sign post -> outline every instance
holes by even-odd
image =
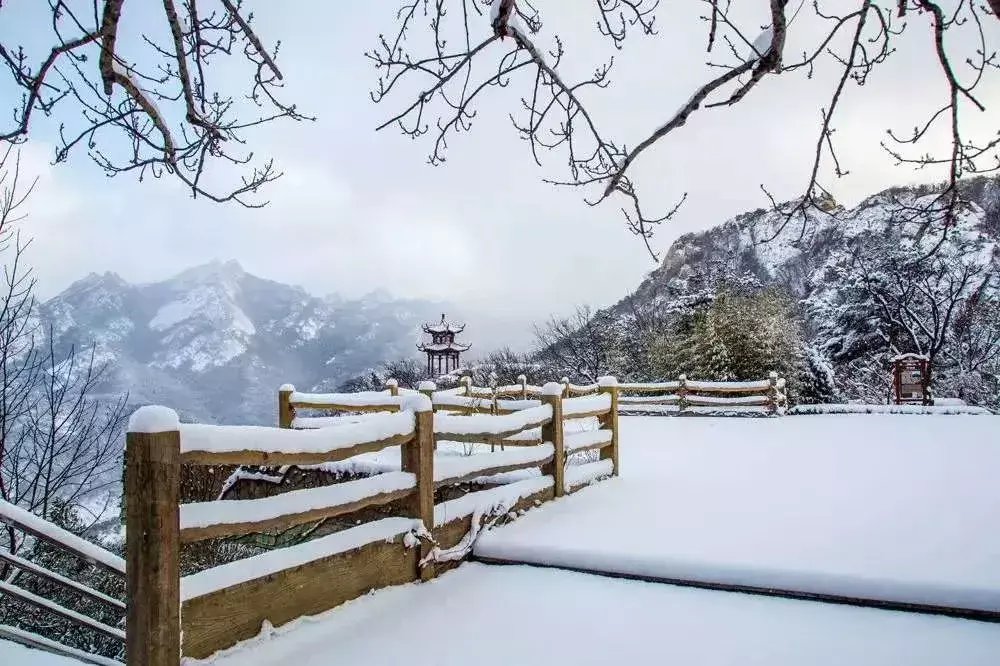
[[[930,375],[931,371],[929,357],[922,355],[909,353],[897,356],[892,359],[893,367],[893,379],[895,404],[916,404],[929,405],[933,404],[930,391]]]

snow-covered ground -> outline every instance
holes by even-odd
[[[483,535],[474,550],[477,556],[657,577],[780,588],[787,590],[1000,611],[1000,482],[1000,416],[818,415],[763,419],[626,417],[621,419],[621,477],[603,482]]]
[[[208,661],[215,666],[327,666],[331,663],[372,666],[421,666],[541,664],[696,664],[703,666],[759,665],[764,666],[995,666],[1000,649],[1000,625],[941,617],[685,588],[523,566],[507,567],[467,563],[429,583],[387,588],[316,617],[302,619],[242,644]]]
[[[478,556],[621,573],[975,609],[1000,610],[1000,483],[1000,416],[847,414],[760,419],[628,417],[621,418],[621,476],[533,510],[515,522],[482,535],[475,549]],[[333,660],[346,664],[604,664],[608,662],[794,666],[805,664],[993,666],[1000,654],[1000,624],[807,601],[686,588],[544,568],[468,563],[432,582],[385,589],[314,618],[304,618],[216,656],[213,664],[324,666]],[[10,658],[0,651],[0,662],[48,666],[49,662]]]
[[[50,653],[39,649],[29,648],[14,642],[0,639],[0,664],[7,666],[80,666],[85,663],[79,660]]]

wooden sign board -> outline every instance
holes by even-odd
[[[895,396],[895,404],[919,404],[928,405],[932,404],[930,392],[930,360],[925,356],[914,354],[903,354],[892,359]]]

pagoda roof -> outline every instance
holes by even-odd
[[[452,342],[453,343],[421,344],[417,345],[418,350],[434,352],[451,351],[463,352],[471,348],[471,344],[464,344]]]
[[[430,324],[424,323],[423,328],[424,332],[433,334],[448,333],[456,334],[462,332],[467,324],[459,324],[451,323],[446,320],[446,315],[442,313],[440,322],[435,324]]]

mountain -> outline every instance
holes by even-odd
[[[658,266],[626,298],[598,313],[628,331],[650,322],[658,326],[711,301],[721,284],[730,289],[776,287],[798,304],[807,344],[833,364],[844,398],[884,399],[884,386],[864,396],[863,386],[874,386],[888,377],[884,366],[893,349],[930,354],[935,360],[935,385],[953,395],[980,400],[996,395],[1000,366],[1000,177],[979,177],[959,182],[960,207],[946,234],[942,232],[944,216],[939,186],[898,187],[876,194],[849,209],[828,198],[820,208],[792,215],[781,212],[795,208],[795,203],[744,213],[703,232],[684,235],[673,243]],[[636,368],[622,366],[611,370],[627,377]]]
[[[893,188],[870,197],[849,210],[829,200],[827,212],[813,210],[805,217],[798,215],[787,221],[783,213],[770,209],[761,209],[741,214],[705,231],[681,236],[669,248],[658,268],[652,271],[634,291],[609,308],[613,313],[624,313],[636,306],[664,305],[692,295],[705,288],[719,275],[752,275],[767,284],[780,284],[793,296],[804,298],[812,292],[817,273],[836,253],[841,251],[853,240],[865,234],[883,235],[900,222],[901,212],[915,207],[917,202],[934,197],[927,186]],[[978,178],[962,182],[962,194],[970,203],[970,208],[960,215],[961,226],[976,228],[996,241],[1000,241],[1000,179]]]
[[[165,281],[147,284],[130,284],[114,273],[90,274],[40,306],[40,316],[51,325],[57,347],[94,344],[96,360],[108,368],[101,389],[109,394],[130,393],[130,403],[160,403],[176,408],[183,418],[204,422],[266,424],[274,423],[277,386],[287,382],[305,390],[328,390],[388,359],[413,355],[420,324],[443,310],[439,302],[394,299],[385,293],[374,293],[359,299],[313,296],[300,288],[256,277],[231,260],[198,266]]]

